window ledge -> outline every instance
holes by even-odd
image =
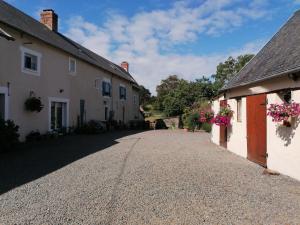
[[[38,71],[28,69],[24,68],[22,68],[22,72],[27,74],[36,76],[40,76],[40,72]]]

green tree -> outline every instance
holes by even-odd
[[[238,56],[236,59],[230,56],[226,61],[221,63],[217,66],[217,70],[215,75],[212,76],[215,80],[214,84],[215,88],[215,89],[219,90],[221,88],[234,76],[255,56],[251,54],[246,54],[244,55]]]
[[[144,106],[150,103],[152,98],[151,93],[149,90],[149,89],[146,88],[142,85],[140,85],[139,97],[140,99],[140,105],[143,105]]]
[[[155,108],[157,108],[159,110],[164,110],[164,106],[163,102],[165,98],[170,92],[171,91],[177,88],[182,79],[179,79],[177,75],[171,75],[166,79],[161,81],[161,84],[156,87],[157,96],[156,101]]]
[[[192,97],[191,87],[189,82],[185,80],[180,80],[175,88],[171,90],[166,94],[164,96],[162,100],[163,109],[164,113],[168,116],[174,116],[182,114],[184,109],[188,106],[192,104],[193,104],[194,100],[193,95]]]

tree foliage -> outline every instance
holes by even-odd
[[[216,74],[209,78],[203,76],[202,78],[190,82],[180,78],[176,75],[171,75],[166,79],[162,80],[160,85],[158,85],[156,89],[157,93],[157,97],[155,103],[155,108],[164,112],[168,116],[182,115],[186,108],[191,108],[195,103],[200,102],[211,101],[212,99],[225,84],[234,76],[252,59],[254,55],[247,54],[245,55],[241,55],[236,58],[230,57],[224,62],[220,63],[217,67]]]
[[[217,90],[221,88],[234,76],[255,56],[252,54],[246,54],[244,55],[238,56],[236,59],[230,56],[226,61],[221,63],[217,66],[217,70],[215,75],[213,75],[213,77],[215,81],[215,87]]]
[[[139,95],[140,101],[139,100],[140,104],[141,105],[145,106],[145,105],[150,103],[151,101],[152,96],[151,95],[151,91],[150,93],[149,89],[146,88],[142,85],[140,85]]]

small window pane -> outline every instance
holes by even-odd
[[[32,70],[37,71],[37,64],[38,60],[37,56],[26,53],[25,52],[24,59],[24,68]]]

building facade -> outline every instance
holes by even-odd
[[[272,104],[283,104],[300,103],[300,40],[299,36],[300,28],[300,12],[296,12],[293,16],[278,32],[256,56],[223,88],[221,94],[213,101],[213,109],[216,114],[224,104],[228,104],[234,113],[231,120],[231,125],[226,128],[214,125],[212,131],[212,141],[217,144],[222,146],[232,152],[248,159],[258,164],[294,178],[300,180],[300,117],[292,118],[290,126],[284,126],[283,124],[274,122],[271,117],[267,115],[268,109]]]
[[[127,61],[122,63],[123,67],[117,65],[88,50],[77,43],[64,36],[57,31],[57,16],[53,10],[44,10],[41,14],[41,23],[35,20],[0,0],[0,26],[2,33],[0,37],[0,48],[2,53],[0,57],[0,117],[5,120],[10,119],[20,126],[20,133],[22,138],[30,132],[38,129],[41,133],[71,127],[75,127],[90,120],[105,121],[112,119],[126,124],[131,120],[140,120],[138,85],[129,73]],[[43,106],[41,112],[31,112],[26,109],[24,103],[29,98],[39,98]]]

